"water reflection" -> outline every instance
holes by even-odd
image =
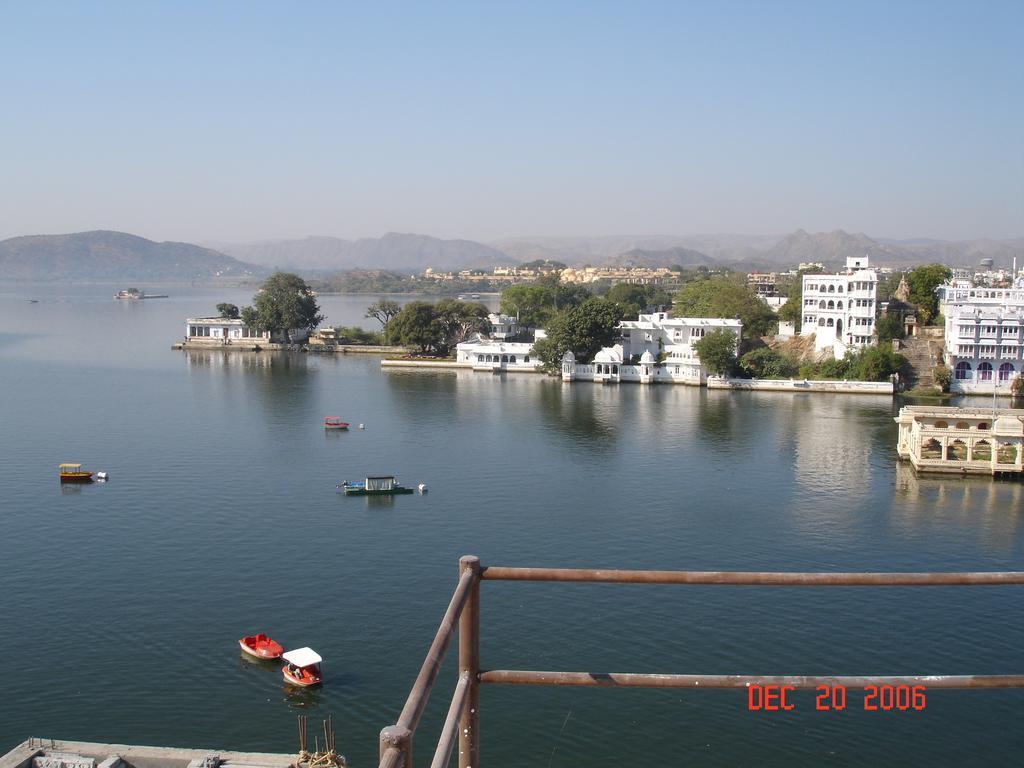
[[[290,708],[301,709],[312,709],[320,706],[322,699],[321,690],[320,686],[308,687],[296,686],[285,681],[282,685],[283,695],[283,700]]]
[[[843,398],[857,397],[844,395],[803,395],[799,405],[788,410],[788,427],[795,439],[795,475],[797,483],[809,491],[854,498],[862,494],[870,480],[872,451],[876,448],[872,440],[866,439],[864,423],[867,417],[854,414],[863,404]]]
[[[911,529],[962,524],[966,529],[977,532],[989,546],[1011,549],[1015,547],[1015,538],[1021,526],[1021,519],[1024,514],[1024,487],[1019,481],[1003,481],[982,477],[966,477],[959,475],[938,475],[918,474],[908,462],[896,461],[895,466],[895,489],[897,498],[903,503],[893,506],[893,521],[904,529]]]

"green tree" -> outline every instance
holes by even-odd
[[[435,322],[439,327],[442,347],[441,352],[445,352],[463,341],[473,333],[488,333],[491,327],[488,319],[489,311],[484,304],[468,302],[451,299],[443,299],[434,304]]]
[[[442,329],[437,321],[437,314],[432,303],[421,301],[414,301],[405,305],[402,309],[389,323],[389,340],[393,343],[416,347],[423,353],[435,351],[443,345]]]
[[[401,310],[401,306],[395,301],[387,299],[382,299],[373,303],[367,307],[364,317],[376,319],[381,325],[383,334],[386,338],[388,325],[391,319],[397,315]]]
[[[218,303],[216,308],[221,318],[230,319],[238,319],[240,316],[240,311],[237,305],[229,303]]]
[[[546,329],[548,337],[538,341],[534,346],[534,352],[549,371],[557,370],[566,351],[571,351],[580,362],[589,362],[602,347],[610,345],[618,336],[617,327],[621,319],[621,306],[606,299],[592,297],[582,303],[553,315]]]
[[[762,347],[745,353],[739,360],[739,366],[742,371],[752,378],[781,379],[791,378],[797,374],[798,366],[792,359],[769,347]]]
[[[884,314],[878,320],[876,326],[876,331],[879,342],[888,342],[894,339],[901,339],[905,338],[905,330],[903,322],[901,318],[894,314]]]
[[[735,367],[737,362],[735,353],[736,337],[733,332],[726,330],[716,330],[708,333],[693,344],[702,365],[712,373],[721,376],[727,376]]]
[[[938,297],[936,293],[937,287],[950,279],[952,274],[949,268],[939,264],[931,264],[924,266],[916,267],[908,273],[906,277],[909,289],[909,300],[918,307],[919,319],[923,325],[929,325],[934,321],[938,313]]]
[[[672,297],[665,291],[656,285],[645,285],[620,282],[612,285],[603,297],[609,300],[614,301],[622,307],[624,318],[629,319],[635,318],[640,313],[649,308],[664,307],[671,307]]]
[[[734,279],[725,276],[688,283],[676,294],[672,314],[677,317],[739,318],[743,323],[743,331],[746,337],[751,340],[776,333],[778,318],[767,305],[748,287]]]
[[[543,285],[533,284],[520,284],[507,287],[502,293],[500,301],[500,312],[506,315],[517,317],[521,326],[527,328],[539,328],[544,327],[554,310],[554,298],[549,288]]]
[[[952,378],[952,371],[946,366],[941,364],[933,368],[933,379],[936,385],[940,387],[943,392],[948,392]]]
[[[279,272],[269,277],[254,297],[254,307],[243,310],[242,317],[246,324],[260,331],[284,332],[286,340],[290,341],[290,329],[313,330],[325,319],[319,312],[319,308],[312,290],[302,278],[295,274]]]
[[[906,358],[896,353],[889,347],[870,346],[849,352],[845,358],[849,365],[847,375],[851,379],[861,381],[886,381],[906,364]]]

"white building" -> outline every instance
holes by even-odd
[[[847,268],[844,274],[808,274],[803,276],[802,286],[803,306],[801,335],[815,334],[815,350],[820,351],[831,349],[836,360],[841,358],[850,350],[874,344],[877,279],[876,271],[869,268],[868,257],[847,257]]]
[[[464,364],[469,364],[476,370],[503,371],[501,370],[530,372],[539,370],[541,362],[532,352],[533,342],[506,342],[496,338],[486,338],[477,333],[473,338],[458,344],[456,348],[456,362]],[[534,341],[544,338],[546,333],[539,329],[534,332]]]
[[[508,338],[513,337],[519,332],[518,321],[516,317],[496,313],[492,313],[487,316],[491,326],[490,338],[503,341]]]
[[[946,364],[952,371],[951,391],[966,393],[1002,393],[1009,396],[1013,379],[1024,371],[1024,274],[1015,280],[1012,288],[984,288],[968,286],[960,279],[937,288],[946,320],[944,356]]]
[[[191,344],[227,345],[232,344],[257,344],[261,342],[285,343],[286,339],[284,333],[273,333],[258,331],[249,327],[240,319],[232,319],[220,317],[208,317],[204,318],[187,318],[185,325],[186,341]],[[293,329],[289,332],[290,342],[297,343],[304,341],[309,335],[307,330]]]
[[[580,364],[569,354],[563,362],[562,373],[565,380],[586,379],[607,382],[625,381],[679,383],[700,385],[706,382],[708,373],[701,363],[693,344],[712,330],[729,330],[736,336],[736,351],[738,352],[742,331],[742,322],[738,319],[704,318],[671,318],[664,312],[639,315],[637,321],[623,321],[619,323],[620,339],[616,345],[604,348],[598,352],[592,364]]]

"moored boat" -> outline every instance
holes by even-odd
[[[324,418],[324,429],[345,430],[349,428],[350,424],[344,421],[339,417],[335,416],[328,416]]]
[[[322,683],[322,672],[320,666],[323,658],[309,647],[304,647],[283,653],[283,658],[286,663],[282,669],[282,673],[285,681],[294,685],[305,687],[316,685]]]
[[[93,472],[82,470],[82,465],[77,463],[63,463],[59,465],[59,477],[61,483],[85,483],[92,482]]]
[[[364,482],[352,482],[346,481],[337,487],[347,495],[360,495],[364,496],[377,495],[411,494],[415,492],[414,488],[402,486],[394,476],[367,476]]]
[[[242,651],[248,655],[261,660],[272,660],[279,659],[283,653],[283,647],[263,633],[259,633],[252,636],[245,636],[238,641]]]

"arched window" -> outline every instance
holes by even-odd
[[[998,447],[997,456],[997,463],[1004,464],[1016,464],[1017,458],[1017,448],[1014,444],[1008,443],[1003,443]]]
[[[836,307],[839,311],[843,309],[843,303],[841,300],[836,302]]]
[[[942,429],[948,428],[948,422],[944,420],[940,420],[935,422],[935,428]]]
[[[980,422],[977,428],[980,430],[988,430],[990,425],[986,422]]]
[[[618,374],[619,372],[619,367],[616,365],[615,364],[612,368],[613,375],[614,374]]]
[[[828,292],[830,293],[834,293],[835,291],[835,285],[831,283],[828,287]]]
[[[827,307],[830,310],[835,308],[835,302],[829,299]]]
[[[999,382],[1004,383],[1011,379],[1015,371],[1014,366],[1010,363],[1004,363],[1000,365],[998,372],[998,378]]]
[[[968,457],[968,451],[966,443],[962,440],[957,439],[953,441],[947,448],[947,454],[946,459],[956,461],[966,461]]]
[[[958,421],[960,422],[956,422],[955,428],[959,430],[965,430],[969,429],[969,423],[962,421]]]
[[[972,460],[977,461],[990,461],[992,456],[991,449],[991,445],[985,440],[976,441],[972,451]]]
[[[827,323],[826,322],[827,327],[833,327],[834,325],[834,321],[832,318],[828,318]]]
[[[993,369],[991,363],[983,362],[978,365],[978,379],[981,381],[988,381],[992,380]]]
[[[840,284],[837,288],[837,293],[843,293],[843,286],[841,285]]]
[[[972,378],[972,368],[971,364],[965,361],[959,361],[955,367],[955,378],[958,380],[967,380]]]
[[[942,446],[940,442],[934,438],[924,442],[921,447],[921,458],[928,459],[942,459]]]
[[[820,327],[824,327],[825,325],[825,318],[819,318],[818,324]]]
[[[825,309],[826,307],[826,301],[822,299],[819,303],[819,309]]]
[[[530,358],[529,355],[525,355],[523,359],[524,364],[525,363],[529,363],[530,362]]]
[[[484,360],[484,356],[482,355],[477,355],[477,362],[483,362]]]
[[[516,357],[515,355],[511,355],[510,357],[509,355],[509,362],[512,363],[516,363]]]

